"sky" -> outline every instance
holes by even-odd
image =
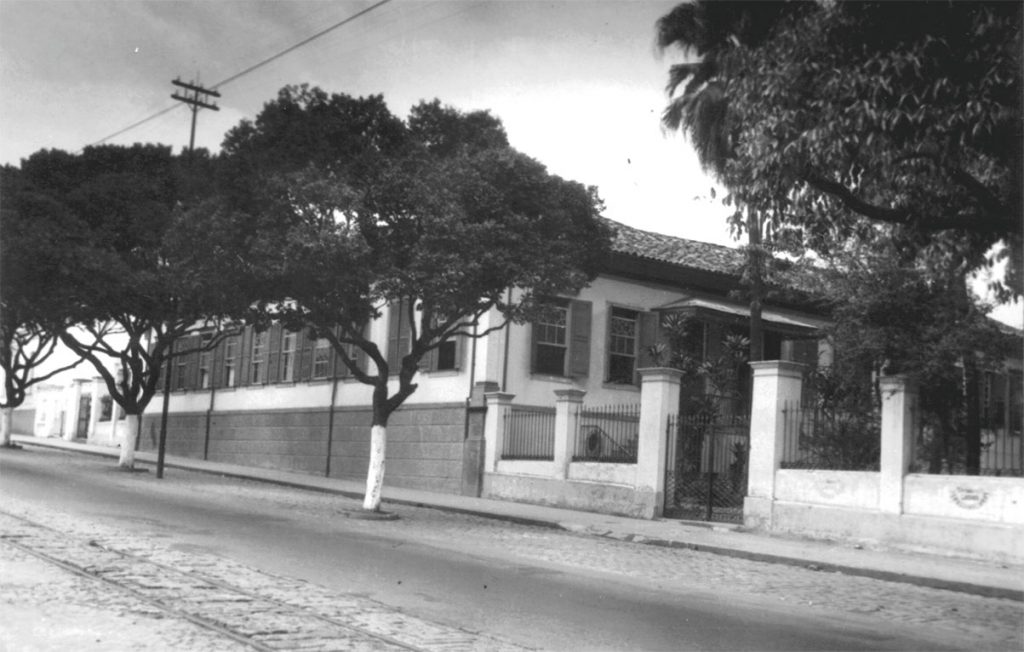
[[[733,244],[726,223],[727,209],[711,196],[714,183],[701,170],[694,153],[681,136],[663,133],[660,122],[668,66],[680,55],[658,53],[654,41],[654,23],[678,1],[557,0],[553,2],[393,0],[256,70],[218,87],[220,111],[199,111],[195,145],[217,151],[225,133],[243,119],[252,118],[284,85],[305,83],[356,96],[381,93],[393,112],[404,117],[415,103],[436,98],[463,111],[486,109],[503,121],[513,146],[545,164],[552,173],[598,187],[607,217],[637,228],[719,244]],[[118,0],[0,0],[0,163],[15,165],[41,147],[76,151],[174,105],[170,112],[105,141],[111,143],[157,142],[186,148],[191,117],[187,108],[171,98],[173,78],[211,87],[374,4],[370,1]],[[1019,327],[1024,319],[1020,303],[1000,311],[999,317]]]

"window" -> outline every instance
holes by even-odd
[[[224,363],[224,387],[234,387],[236,380],[236,376],[238,342],[237,338],[232,337],[227,340],[225,344]]]
[[[176,368],[174,376],[175,380],[174,390],[182,390],[186,389],[187,361],[184,356],[178,355],[175,361]]]
[[[453,338],[444,342],[438,346],[435,352],[436,356],[436,363],[431,370],[451,370],[458,369],[457,353],[458,349],[458,342]]]
[[[330,374],[331,343],[325,338],[322,337],[317,339],[315,345],[313,353],[313,367],[312,378],[327,378]]]
[[[613,307],[610,314],[608,352],[609,356],[608,363],[608,383],[632,384],[635,380],[638,334],[638,315],[636,311]]]
[[[551,307],[550,313],[541,319],[534,323],[535,350],[534,367],[534,372],[543,374],[558,375],[566,375],[565,367],[568,349],[567,329],[568,325],[568,307],[564,305]]]
[[[110,421],[113,413],[113,404],[112,397],[108,395],[101,397],[100,406],[100,412],[99,421]]]
[[[251,354],[250,372],[249,376],[251,384],[257,384],[262,382],[265,374],[266,356],[267,343],[268,335],[266,331],[262,332],[253,331]]]
[[[399,373],[403,357],[410,352],[412,344],[412,326],[410,322],[409,301],[404,301],[391,304],[389,311],[389,330],[387,354],[387,362],[390,375],[394,375]]]
[[[210,388],[211,378],[212,353],[208,348],[212,339],[212,335],[208,334],[203,334],[200,343],[201,348],[198,358],[198,372],[199,376],[198,383],[199,388],[206,389]]]
[[[574,300],[554,303],[547,315],[533,323],[532,333],[531,370],[534,373],[570,377],[583,377],[588,375],[590,358],[591,302]]]
[[[297,332],[284,331],[282,336],[281,351],[281,380],[284,382],[292,382],[294,379],[294,371],[296,352]]]

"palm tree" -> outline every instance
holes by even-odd
[[[662,123],[669,131],[683,131],[696,151],[703,169],[719,179],[724,177],[728,160],[734,156],[730,126],[728,86],[728,53],[736,47],[755,45],[765,38],[780,20],[801,9],[801,3],[785,2],[718,2],[698,0],[678,5],[656,23],[658,49],[677,48],[697,59],[670,66],[667,90],[669,102],[662,116]],[[751,294],[750,337],[750,361],[763,359],[763,330],[761,311],[764,292],[764,257],[762,247],[763,223],[759,212],[748,207],[741,207],[745,212],[745,225],[748,235],[748,264]]]

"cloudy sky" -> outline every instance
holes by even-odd
[[[675,2],[493,2],[394,0],[265,66],[220,87],[220,112],[200,112],[196,143],[216,151],[226,131],[245,117],[252,117],[285,84],[306,83],[354,95],[383,94],[393,112],[404,116],[418,100],[436,98],[464,110],[487,109],[503,120],[514,146],[546,164],[553,173],[599,187],[609,217],[638,227],[708,241],[730,243],[721,205],[709,199],[710,184],[681,138],[663,135],[658,124],[668,61],[654,49],[654,24]],[[370,2],[287,1],[245,2],[240,0],[77,2],[0,0],[0,160],[11,165],[43,146],[75,151],[172,105],[172,79],[197,80],[208,88],[374,4]],[[188,145],[189,112],[184,106],[107,141],[112,143],[153,142]]]
[[[552,172],[599,188],[608,217],[636,227],[721,244],[732,243],[725,221],[727,210],[709,196],[712,185],[683,139],[662,133],[658,119],[665,102],[663,87],[671,57],[661,57],[654,46],[654,25],[677,1],[558,0],[551,2],[393,0],[258,69],[221,84],[246,69],[371,6],[373,1],[118,0],[0,0],[0,162],[14,164],[42,147],[73,151],[102,140],[113,143],[155,142],[187,146],[190,113],[170,97],[174,77],[218,88],[220,112],[200,111],[196,144],[217,151],[225,132],[244,118],[250,118],[286,84],[307,83],[350,95],[383,94],[393,112],[403,116],[419,100],[436,98],[463,110],[487,109],[503,120],[513,146],[545,163]],[[1019,304],[999,314],[1018,327],[1023,319]],[[112,138],[108,137],[171,106],[167,113]]]

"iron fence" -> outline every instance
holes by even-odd
[[[878,471],[880,463],[880,446],[881,434],[880,415],[873,411],[855,413],[829,409],[818,406],[804,406],[797,401],[785,402],[783,407],[784,437],[782,468],[859,471]]]
[[[637,463],[637,455],[639,434],[640,404],[629,405],[609,406],[591,408],[583,407],[578,414],[578,430],[573,455],[573,461],[584,461],[633,464]]]
[[[742,508],[747,486],[747,467],[749,459],[749,418],[744,415],[715,416],[702,414],[685,416],[670,415],[667,425],[668,449],[666,474],[664,515],[668,517],[731,522],[742,522]]]
[[[505,416],[503,441],[501,459],[526,460],[554,460],[555,408],[512,406]]]

